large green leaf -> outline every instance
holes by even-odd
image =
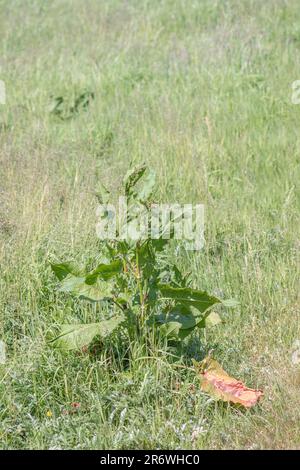
[[[122,263],[120,260],[116,260],[109,264],[100,263],[93,271],[85,275],[78,275],[76,270],[71,263],[51,264],[53,270],[60,281],[60,290],[64,292],[69,292],[76,296],[88,299],[88,300],[97,301],[103,300],[111,297],[112,291],[112,286],[105,281],[107,281],[122,271]]]
[[[180,304],[178,304],[168,312],[163,313],[155,316],[154,321],[155,324],[160,326],[160,330],[162,333],[170,338],[183,339],[195,330],[195,328],[204,328],[214,326],[221,322],[219,315],[215,312],[211,312],[207,311],[206,313],[202,314],[192,307]]]
[[[85,279],[87,284],[93,284],[97,279],[98,278],[104,280],[108,280],[122,271],[122,267],[123,265],[121,261],[122,260],[116,260],[109,264],[100,263],[92,272],[87,275]]]
[[[123,316],[118,316],[112,318],[108,320],[104,320],[100,322],[96,323],[84,324],[76,324],[62,325],[61,331],[60,335],[51,342],[54,346],[64,350],[69,350],[78,349],[88,345],[93,339],[97,334],[103,338],[111,334],[114,329],[119,326],[119,324],[126,318]]]
[[[175,322],[179,324],[181,329],[187,329],[195,327],[199,321],[201,321],[202,317],[197,310],[193,310],[192,308],[185,305],[179,304],[172,308],[169,312],[165,312],[155,317],[156,321],[159,323],[169,323]]]
[[[64,263],[51,263],[51,267],[53,271],[59,280],[62,280],[67,276],[71,274],[74,275],[79,275],[79,271],[77,267],[71,262],[66,262]]]
[[[221,323],[221,319],[217,313],[207,311],[207,313],[201,314],[196,310],[191,307],[188,307],[184,305],[177,305],[169,312],[154,316],[154,324],[159,327],[161,333],[171,339],[176,339],[183,340],[197,328],[208,328]]]
[[[223,301],[202,291],[196,290],[188,287],[180,288],[175,287],[165,284],[159,284],[158,287],[163,299],[172,299],[176,301],[176,305],[167,313],[156,317],[156,322],[165,325],[172,322],[172,328],[163,327],[167,332],[171,331],[172,335],[177,334],[179,339],[183,339],[196,328],[205,328],[215,326],[223,321],[216,312],[211,312],[210,309],[216,304],[222,303],[226,306],[234,306],[238,303],[233,300]],[[174,322],[180,327],[176,330]]]
[[[216,297],[209,295],[207,292],[194,289],[187,287],[181,288],[177,287],[173,287],[167,284],[159,284],[158,287],[163,298],[166,299],[173,299],[180,303],[192,306],[199,310],[201,312],[205,312],[209,308],[216,304],[223,302]]]
[[[78,297],[93,301],[99,301],[107,299],[111,297],[112,293],[112,286],[104,281],[99,280],[92,284],[88,284],[85,277],[80,277],[69,275],[61,281],[60,286],[60,290],[63,292],[68,292]]]

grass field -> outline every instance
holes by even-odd
[[[232,449],[300,448],[300,368],[291,361],[293,343],[300,338],[299,283],[299,218],[300,106],[291,104],[292,83],[300,77],[300,12],[298,0],[189,0],[76,1],[0,0],[0,78],[6,85],[6,104],[0,105],[0,339],[6,343],[6,363],[0,366],[0,448],[5,449],[41,448],[112,449],[140,448]],[[131,160],[144,161],[157,172],[161,202],[205,203],[205,249],[184,254],[178,261],[183,268],[192,270],[194,286],[241,302],[236,310],[221,311],[226,323],[193,338],[184,345],[181,359],[175,362],[168,347],[153,352],[152,357],[143,357],[139,343],[132,345],[132,359],[127,369],[123,365],[124,348],[120,341],[107,342],[96,355],[57,352],[47,342],[62,322],[83,322],[93,319],[97,308],[58,292],[48,259],[53,257],[91,264],[97,253],[95,201],[93,191],[99,180],[111,187],[120,181]],[[230,374],[244,381],[250,387],[264,389],[265,399],[250,411],[241,411],[227,404],[216,402],[200,391],[200,381],[190,367],[192,357],[202,358],[209,350]],[[88,106],[66,120],[50,112],[55,97],[62,96],[67,104],[86,91],[95,93]],[[73,409],[71,403],[80,402],[80,408]]]

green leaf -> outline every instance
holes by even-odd
[[[76,270],[71,263],[51,264],[52,268],[56,275],[60,280],[60,290],[64,292],[69,292],[78,297],[93,301],[100,301],[112,297],[112,286],[105,282],[122,271],[122,264],[121,260],[116,260],[109,264],[101,263],[92,271],[86,275],[82,275],[75,274]]]
[[[168,262],[168,264],[164,269],[159,272],[159,283],[162,284],[167,284],[173,287],[188,287],[188,285],[190,273],[183,275],[175,264],[171,266]]]
[[[78,297],[93,301],[98,301],[110,299],[112,295],[112,286],[104,281],[99,280],[95,283],[91,284],[88,284],[85,277],[78,277],[73,275],[69,275],[63,279],[60,285],[60,291],[64,292],[68,292]]]
[[[180,329],[178,333],[178,338],[179,340],[183,340],[192,333],[195,329],[195,327],[191,327],[193,328],[185,329]]]
[[[65,350],[69,350],[78,349],[88,345],[93,339],[97,334],[103,338],[111,334],[114,329],[118,327],[120,323],[124,321],[125,317],[123,316],[113,317],[113,318],[96,323],[86,324],[78,324],[62,325],[61,332],[59,336],[50,342],[55,346]]]
[[[123,182],[125,189],[125,195],[128,196],[132,195],[133,191],[133,189],[137,183],[144,174],[147,168],[145,164],[144,164],[133,167],[126,174],[123,180]]]
[[[191,307],[188,307],[184,305],[177,305],[169,312],[154,316],[154,324],[158,325],[162,334],[169,338],[183,340],[197,328],[205,328],[214,326],[221,323],[221,319],[216,312],[207,312],[206,314],[202,315]]]
[[[160,291],[163,298],[168,299],[173,299],[181,303],[189,305],[194,307],[203,313],[204,312],[211,307],[216,304],[221,303],[221,300],[216,297],[209,295],[207,292],[194,289],[188,287],[182,288],[173,287],[169,285],[159,284],[158,288]]]
[[[218,313],[211,311],[199,322],[197,326],[200,328],[208,328],[216,326],[222,323],[222,320]]]
[[[168,323],[161,324],[159,330],[161,334],[169,339],[178,339],[180,330],[180,323],[176,322],[166,322]]]
[[[98,278],[104,280],[108,280],[122,271],[123,264],[122,264],[121,260],[116,260],[109,264],[100,263],[91,273],[90,273],[86,276],[85,281],[88,284],[93,284],[97,279]]]
[[[143,180],[140,190],[138,192],[137,197],[140,201],[144,203],[148,201],[153,192],[155,185],[156,179],[156,175],[154,171],[149,169]]]
[[[198,310],[193,308],[193,307],[182,304],[177,304],[168,312],[164,312],[154,317],[154,324],[158,325],[162,333],[170,338],[182,340],[191,333],[196,327],[204,328],[208,325],[205,324],[205,319],[209,316],[209,312],[206,314],[202,314],[198,312]]]
[[[76,268],[72,262],[67,262],[63,263],[51,263],[51,267],[53,271],[59,280],[62,280],[67,276],[71,274],[74,275],[79,275],[79,271],[78,268]]]
[[[176,265],[174,263],[174,265],[170,267],[170,272],[174,283],[176,283],[178,287],[188,287],[188,285],[187,285],[190,274],[190,273],[183,275]]]
[[[132,259],[132,262],[134,262],[136,257],[137,257],[139,267],[140,271],[142,271],[144,277],[148,279],[148,282],[150,282],[150,278],[153,273],[155,269],[155,259],[153,251],[148,239],[147,241],[143,243],[143,244],[136,248],[136,251]]]
[[[185,305],[178,304],[174,307],[168,312],[163,313],[155,317],[156,321],[162,323],[166,323],[175,322],[179,324],[181,329],[185,329],[194,328],[197,324],[202,318],[197,311],[193,312],[192,308]]]

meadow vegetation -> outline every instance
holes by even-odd
[[[42,448],[111,449],[142,448],[227,449],[300,448],[300,368],[291,360],[294,342],[300,339],[299,286],[299,217],[300,107],[291,103],[292,83],[300,77],[300,12],[298,0],[190,0],[132,0],[128,1],[64,0],[0,0],[0,78],[6,86],[6,105],[0,105],[0,339],[6,343],[6,364],[0,364],[0,449]],[[99,303],[89,303],[58,291],[50,260],[71,260],[91,272],[102,255],[95,229],[96,215],[95,189],[100,181],[111,190],[119,185],[132,160],[145,163],[157,173],[158,201],[205,204],[205,246],[200,252],[182,251],[168,253],[170,264],[175,261],[182,272],[191,272],[192,286],[224,299],[237,298],[240,305],[235,309],[216,308],[224,323],[209,329],[194,331],[179,349],[163,341],[145,352],[143,340],[131,341],[128,361],[128,344],[120,334],[95,342],[90,350],[62,352],[48,342],[56,336],[62,324],[89,323],[104,314]],[[199,379],[192,366],[192,359],[200,360],[211,352],[227,372],[252,387],[265,390],[262,402],[247,412],[216,401],[201,391]]]

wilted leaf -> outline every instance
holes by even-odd
[[[124,320],[124,316],[113,317],[113,318],[96,323],[86,324],[78,324],[62,325],[61,334],[56,338],[52,342],[53,345],[58,347],[64,350],[69,350],[81,348],[88,345],[93,339],[96,335],[100,335],[103,338],[107,336]]]
[[[168,244],[170,240],[169,239],[165,239],[161,237],[157,239],[152,239],[151,241],[152,245],[155,250],[155,251],[160,252],[164,250]]]
[[[253,389],[246,387],[243,383],[228,375],[222,368],[218,362],[210,357],[208,357],[198,364],[195,360],[194,362],[195,368],[201,375],[202,381],[201,390],[211,395],[217,399],[227,402],[231,402],[249,408],[255,405],[263,395],[263,391]]]
[[[188,287],[189,278],[191,273],[190,272],[186,273],[185,272],[184,276],[175,264],[172,266],[170,266],[169,270],[170,272],[172,284],[175,287],[179,287],[183,288]]]

